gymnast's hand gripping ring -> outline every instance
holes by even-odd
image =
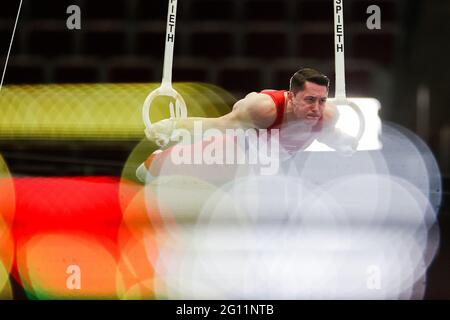
[[[187,118],[187,109],[186,104],[182,96],[174,89],[169,85],[163,85],[158,88],[150,93],[144,102],[143,107],[142,113],[143,119],[146,129],[146,131],[150,132],[152,127],[152,123],[150,117],[151,105],[153,101],[156,97],[163,96],[167,96],[175,99],[175,104],[171,103],[169,104],[170,118],[171,119]],[[170,141],[170,136],[166,137],[161,137],[154,142],[160,147],[165,147]]]
[[[337,106],[347,106],[351,108],[356,114],[358,116],[359,124],[358,131],[354,138],[358,142],[359,142],[364,134],[365,130],[365,118],[363,113],[358,105],[350,100],[346,98],[337,98],[333,99],[332,103]]]

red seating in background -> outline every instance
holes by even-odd
[[[36,60],[35,61],[31,60],[22,61],[19,59],[12,58],[10,61],[5,77],[4,84],[36,84],[45,82],[45,78],[44,69],[41,62]]]
[[[244,8],[244,17],[246,20],[255,21],[255,20],[260,21],[282,21],[287,19],[286,1],[272,0],[251,0],[245,1]]]
[[[81,7],[86,2],[78,0],[56,0],[58,1],[50,0],[33,0],[29,1],[23,1],[21,16],[22,16],[22,22],[26,15],[27,11],[31,12],[30,16],[32,20],[56,20],[60,21],[65,26],[66,17],[68,16],[66,13],[67,8],[71,5],[77,5]],[[11,3],[16,6],[15,12],[17,13],[19,1],[3,1],[1,2]],[[3,3],[1,11],[3,10]]]
[[[347,68],[346,75],[346,84],[347,92],[348,96],[372,96],[373,92],[371,91],[371,87],[374,74],[368,70],[348,70]]]
[[[129,83],[138,82],[151,82],[155,78],[154,73],[154,69],[150,66],[141,64],[129,65],[113,65],[109,67],[108,77],[111,82],[131,82]]]
[[[82,11],[83,15],[83,19],[92,20],[102,19],[113,20],[122,20],[127,18],[128,11],[127,0],[112,0],[114,1],[106,0],[96,0],[94,1],[85,1],[83,4],[83,9]],[[154,0],[150,2],[155,2]]]
[[[165,24],[167,16],[168,2],[166,1],[138,0],[135,9],[135,15],[138,20],[142,21],[153,22],[159,20]],[[177,19],[183,16],[183,12],[181,2],[183,1],[179,1],[178,4],[177,15]]]
[[[263,86],[275,87],[285,80],[283,73],[271,64],[281,60],[297,59],[294,69],[310,63],[329,64],[334,61],[333,12],[333,2],[325,0],[187,0],[178,2],[177,23],[177,43],[175,47],[174,76],[178,81],[203,81],[218,84],[231,91],[247,92],[258,88],[252,84],[257,82]],[[12,64],[6,76],[13,83],[19,83],[22,76],[23,83],[50,82],[141,82],[159,79],[164,54],[167,10],[167,2],[143,0],[86,1],[76,0],[33,0],[24,4],[20,25],[15,40],[12,55],[26,55],[33,60],[29,63]],[[353,67],[364,73],[367,67],[392,68],[396,61],[398,49],[402,44],[396,43],[396,36],[403,28],[401,12],[405,1],[383,0],[349,0],[346,4],[346,58],[359,63]],[[9,0],[0,13],[0,17],[10,17],[0,24],[0,38],[6,53],[12,30],[12,24],[18,6]],[[82,30],[66,30],[67,7],[73,3],[82,7]],[[382,11],[382,30],[368,30],[365,25],[368,15],[365,9],[372,4],[379,5]],[[135,60],[144,57],[149,61],[120,65],[112,62],[116,56]],[[230,71],[229,59],[245,60],[250,63],[235,66],[236,71]],[[204,59],[202,63],[177,63],[181,57],[191,61]],[[67,57],[79,57],[76,63],[61,61]],[[267,65],[264,71],[256,71],[262,63]],[[243,80],[234,78],[232,74],[243,75]],[[34,62],[41,61],[42,67]],[[258,74],[262,79],[254,79]],[[366,82],[361,80],[356,86]]]
[[[192,56],[197,57],[219,58],[223,58],[228,57],[233,54],[233,38],[231,32],[226,30],[220,31],[213,31],[204,30],[193,33],[190,40],[191,50]]]
[[[289,69],[278,70],[274,71],[273,81],[274,85],[274,89],[283,89],[287,90],[289,87],[289,80],[292,75],[296,70],[294,72],[293,70],[289,68]]]
[[[56,65],[54,69],[54,73],[53,77],[55,82],[60,83],[82,83],[97,82],[100,80],[99,76],[98,63],[87,61],[85,62],[62,62]]]
[[[136,37],[136,53],[139,55],[145,55],[161,59],[164,55],[165,39],[165,30],[161,29],[162,30],[146,30],[137,32]]]
[[[245,55],[250,56],[257,58],[280,58],[284,57],[289,56],[288,46],[287,45],[288,37],[285,33],[279,32],[250,32],[246,34],[244,42],[244,51]]]
[[[176,67],[173,73],[173,77],[179,82],[188,82],[192,81],[197,82],[207,82],[207,72],[206,68],[197,66],[191,66],[193,67],[185,66],[179,66],[177,67]]]
[[[334,35],[332,30],[329,32],[301,33],[298,37],[298,42],[297,50],[298,56],[305,58],[313,59],[330,60],[334,59]]]
[[[115,30],[93,30],[91,31],[86,31],[83,36],[83,53],[90,55],[94,55],[97,57],[104,57],[120,55],[126,53],[128,49],[126,46],[126,36],[123,31]]]
[[[5,54],[6,54],[11,38],[13,27],[13,26],[12,22],[10,27],[8,23],[6,23],[1,26],[0,27],[0,46],[2,49],[2,55]]]
[[[234,2],[227,0],[213,0],[215,1],[207,0],[196,0],[191,2],[190,7],[190,19],[194,21],[202,21],[215,20],[213,21],[222,20],[230,20],[234,19],[235,15],[234,8]]]
[[[3,19],[7,20],[9,19],[14,20],[17,14],[17,13],[19,6],[19,2],[11,1],[4,1],[2,4],[0,12],[0,19],[3,20]]]
[[[52,28],[34,28],[29,31],[27,44],[28,48],[28,53],[47,57],[51,57],[74,54],[75,50],[75,38],[76,34],[67,32],[65,25],[58,25]]]
[[[253,67],[237,66],[223,67],[219,73],[218,78],[218,84],[222,86],[226,85],[227,89],[236,92],[243,92],[245,87],[255,91],[260,90],[261,86],[261,68]]]
[[[396,52],[395,47],[396,43],[395,34],[381,31],[382,32],[364,33],[358,34],[352,37],[351,44],[352,49],[351,52],[351,57],[359,59],[365,59],[379,63],[385,67],[391,65],[394,61]]]
[[[333,11],[333,1],[323,0],[303,0],[298,3],[297,8],[297,19],[303,23],[306,22],[318,22],[333,23],[334,19]]]

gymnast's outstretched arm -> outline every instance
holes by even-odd
[[[193,134],[195,122],[201,120],[203,130],[214,128],[226,133],[226,129],[232,129],[265,128],[269,127],[275,120],[276,116],[276,107],[273,101],[268,95],[255,93],[250,93],[245,98],[240,100],[235,103],[231,112],[223,116],[216,118],[209,118],[193,117],[182,119],[167,119],[154,123],[150,129],[146,129],[145,133],[148,139],[160,145],[160,149],[156,150],[137,170],[136,175],[144,183],[148,175],[155,176],[159,175],[159,172],[164,159],[174,145],[177,144],[176,139],[172,140],[172,135],[176,129],[183,129],[188,131]]]
[[[218,118],[210,118],[194,117],[174,119],[167,119],[154,123],[151,128],[146,130],[146,135],[149,140],[155,142],[163,140],[169,141],[175,129],[183,129],[193,133],[194,129],[194,125],[196,121],[201,121],[203,130],[213,129],[217,129],[225,133],[226,129],[235,129],[240,128],[244,129],[253,128],[267,128],[273,123],[276,117],[276,110],[274,102],[268,95],[255,93],[250,93],[244,98],[236,102],[231,112]]]

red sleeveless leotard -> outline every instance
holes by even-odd
[[[272,98],[275,104],[277,112],[277,116],[274,122],[268,129],[278,128],[280,127],[282,123],[285,110],[286,99],[285,96],[286,90],[264,90],[260,92],[268,95]]]

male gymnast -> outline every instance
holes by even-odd
[[[305,68],[298,71],[291,77],[289,90],[263,90],[259,92],[252,92],[234,104],[231,112],[217,118],[207,118],[191,117],[183,119],[167,119],[154,123],[150,129],[146,129],[146,136],[150,141],[159,142],[163,140],[167,142],[175,129],[183,129],[193,132],[195,121],[202,121],[203,130],[214,128],[224,132],[228,129],[247,129],[251,128],[260,129],[279,129],[281,145],[291,154],[305,149],[316,139],[334,149],[348,155],[356,151],[358,143],[357,139],[344,133],[335,126],[339,116],[335,106],[327,102],[330,82],[328,77],[316,70],[309,68]],[[143,182],[150,169],[150,174],[155,175],[158,169],[154,168],[155,160],[161,156],[162,148],[152,154],[137,171],[138,178]]]

